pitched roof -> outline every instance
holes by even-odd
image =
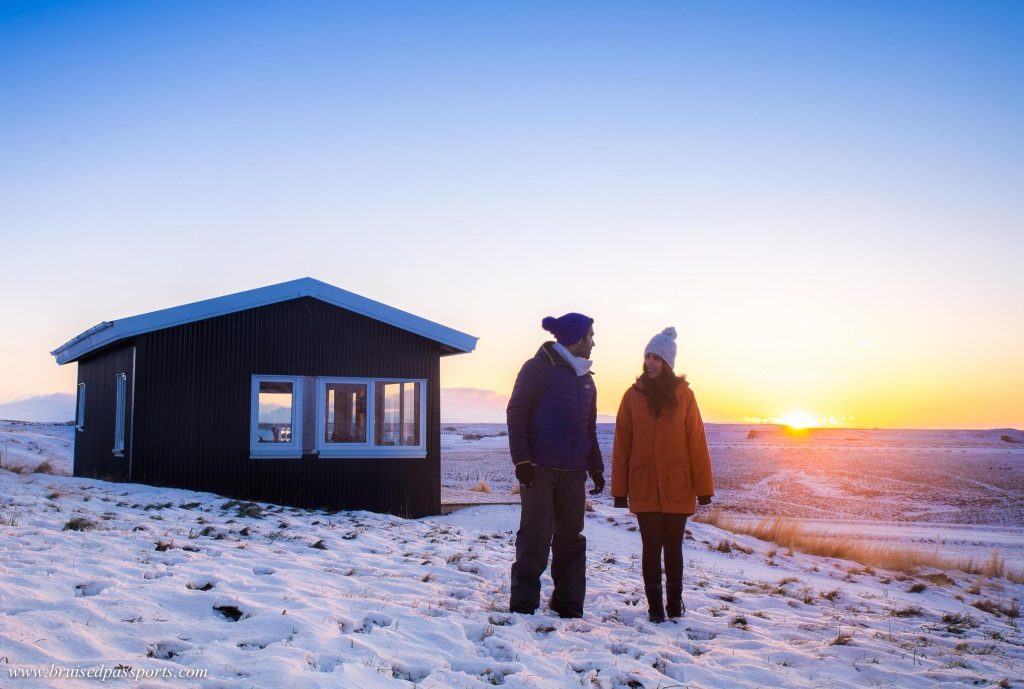
[[[258,307],[304,297],[310,297],[408,331],[442,344],[446,354],[467,353],[475,349],[477,338],[472,336],[311,278],[307,277],[291,281],[116,320],[103,322],[87,330],[51,352],[58,364],[70,363],[90,353],[115,342],[141,334]]]

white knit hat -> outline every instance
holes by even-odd
[[[674,327],[666,327],[661,333],[654,336],[648,344],[644,351],[645,356],[652,353],[656,355],[666,362],[670,368],[674,370],[677,350],[676,341],[677,333]]]

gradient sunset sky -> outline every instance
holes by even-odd
[[[858,427],[1024,428],[1024,2],[460,2],[102,2],[0,2],[0,284],[6,308],[0,351],[0,401],[74,389],[75,367],[57,367],[49,351],[96,323],[308,275],[481,337],[476,353],[444,359],[441,385],[509,392],[519,367],[545,338],[541,318],[578,310],[596,318],[595,368],[601,413],[612,414],[639,368],[647,339],[669,324],[679,330],[677,371],[688,374],[707,421],[782,419],[797,412]]]

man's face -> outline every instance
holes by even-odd
[[[594,331],[592,325],[582,340],[571,348],[576,356],[589,359],[593,348],[595,346],[594,337]]]

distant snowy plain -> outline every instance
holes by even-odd
[[[625,689],[800,687],[1024,687],[1024,640],[1019,619],[1003,613],[1024,599],[1024,586],[1001,579],[930,570],[904,575],[778,549],[775,545],[694,522],[688,526],[684,594],[688,614],[676,623],[649,624],[639,571],[639,539],[632,516],[600,498],[586,517],[589,569],[586,610],[582,620],[561,620],[544,608],[532,617],[506,613],[518,505],[488,505],[415,521],[363,512],[326,513],[235,501],[207,493],[0,470],[0,687],[359,687],[591,687]],[[789,439],[754,435],[739,427],[708,427],[720,490],[716,503],[756,517],[779,512],[806,518],[838,517],[867,531],[892,522],[901,528],[951,531],[938,520],[960,523],[967,532],[1002,534],[1012,544],[1021,509],[1023,452],[990,436],[884,438],[869,430],[846,436]],[[463,439],[501,427],[457,427],[442,436],[444,484],[462,489],[483,478],[497,495],[508,488],[507,438]],[[69,470],[73,427],[1,423],[0,457],[6,465],[33,467],[48,459],[56,471]],[[120,677],[73,678],[90,670]],[[906,459],[918,468],[890,466]],[[601,442],[610,458],[606,427]]]

